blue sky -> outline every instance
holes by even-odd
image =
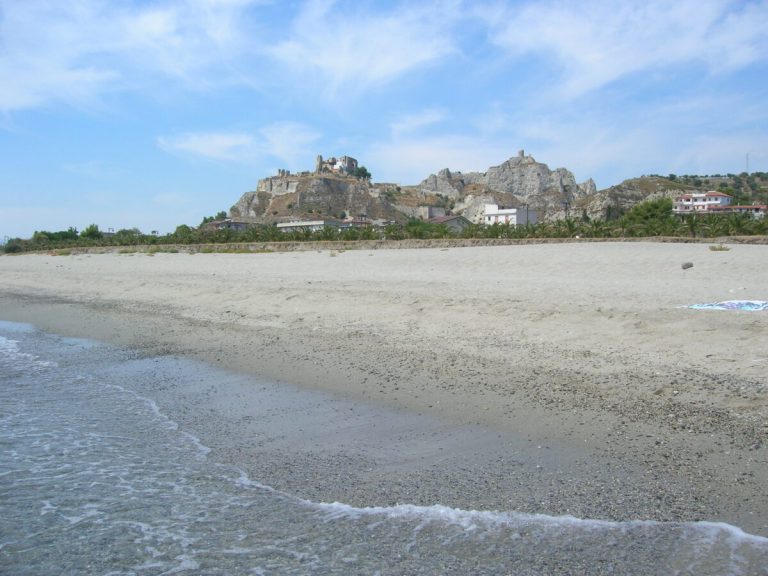
[[[296,171],[313,168],[315,155],[353,155],[372,172],[374,181],[413,184],[444,167],[468,172],[499,164],[522,148],[549,167],[568,167],[580,182],[592,177],[600,189],[644,173],[724,173],[745,171],[747,153],[751,172],[768,170],[768,1],[689,0],[665,1],[433,1],[429,2],[216,0],[0,0],[0,239],[97,223],[102,228],[171,231],[179,224],[197,225],[203,217],[227,209],[260,179],[284,168]]]

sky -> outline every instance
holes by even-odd
[[[579,182],[593,178],[599,190],[643,174],[708,174],[768,170],[768,1],[690,0],[393,1],[343,0],[0,0],[0,237],[30,237],[35,230],[83,229],[94,222],[103,230],[129,228],[167,233],[181,224],[198,225],[203,217],[227,210],[260,179],[280,170],[312,170],[316,156],[353,156],[373,174],[373,181],[415,184],[439,170],[483,171],[524,150],[542,163],[571,170]]]

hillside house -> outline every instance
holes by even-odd
[[[424,220],[428,220],[439,217],[446,216],[446,208],[439,206],[435,206],[423,205],[418,207],[418,217]]]
[[[252,223],[244,220],[229,218],[221,220],[215,220],[208,223],[203,227],[215,230],[228,230],[243,231],[253,225]]]
[[[327,227],[334,227],[338,228],[339,222],[335,220],[313,220],[309,221],[293,221],[277,223],[276,228],[286,233],[290,232],[305,231],[315,232],[320,231]]]
[[[486,204],[484,210],[483,223],[488,226],[495,224],[502,224],[515,226],[520,225],[535,224],[537,220],[537,214],[535,210],[530,210],[527,205],[520,209],[514,208],[501,208],[495,204]]]
[[[752,204],[754,205],[730,205],[712,208],[707,212],[718,214],[730,214],[734,213],[741,214],[748,214],[754,218],[763,218],[768,211],[768,205]]]
[[[674,200],[673,207],[673,213],[682,215],[696,213],[705,213],[716,212],[731,205],[733,197],[725,193],[713,191],[702,193],[690,193],[684,194]]]
[[[471,224],[471,222],[463,216],[459,215],[448,215],[444,216],[440,216],[432,218],[428,220],[429,223],[443,225],[452,232],[457,233],[462,232],[465,228]]]

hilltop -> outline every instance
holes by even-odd
[[[673,199],[685,193],[710,190],[717,190],[734,196],[734,204],[768,204],[768,173],[757,172],[750,174],[741,174],[689,175],[679,176],[672,174],[665,176],[655,175],[643,176],[626,180],[616,185],[581,198],[574,206],[578,213],[593,219],[601,219],[610,220],[616,218],[627,211],[637,203],[658,198],[668,198]]]
[[[555,219],[561,217],[566,207],[597,192],[591,179],[579,185],[569,170],[562,168],[552,169],[521,151],[517,155],[483,172],[453,172],[447,168],[428,176],[420,184],[403,186],[392,183],[372,183],[369,178],[355,176],[353,170],[342,167],[331,168],[320,157],[315,171],[295,174],[282,170],[277,175],[259,180],[256,190],[245,193],[229,211],[231,217],[259,223],[269,223],[293,219],[340,218],[364,215],[371,219],[401,222],[414,217],[423,217],[439,211],[461,214],[473,221],[479,219],[485,203],[495,203],[511,207],[526,205],[532,210],[537,210],[542,218]],[[356,168],[358,162],[345,156],[352,164]]]
[[[579,184],[567,168],[552,169],[522,151],[499,165],[490,167],[484,172],[460,172],[445,168],[414,185],[402,185],[394,183],[373,183],[365,167],[358,168],[356,159],[346,156],[324,160],[319,155],[315,170],[292,174],[282,169],[277,175],[260,179],[255,190],[245,193],[229,210],[230,217],[254,223],[267,224],[289,220],[340,219],[364,216],[369,219],[402,223],[412,218],[427,218],[445,213],[461,214],[471,221],[479,222],[485,204],[493,203],[512,208],[525,206],[537,212],[541,222],[560,220],[565,217],[610,220],[616,218],[641,201],[659,198],[674,198],[682,193],[700,190],[719,190],[735,196],[737,203],[768,203],[768,174],[761,173],[702,176],[650,175],[633,178],[598,191],[591,178]]]

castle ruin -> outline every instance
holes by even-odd
[[[331,157],[324,160],[322,155],[317,155],[315,167],[315,173],[321,173],[326,172],[339,174],[352,175],[358,169],[358,161],[352,157],[346,156],[342,156],[339,158]]]

